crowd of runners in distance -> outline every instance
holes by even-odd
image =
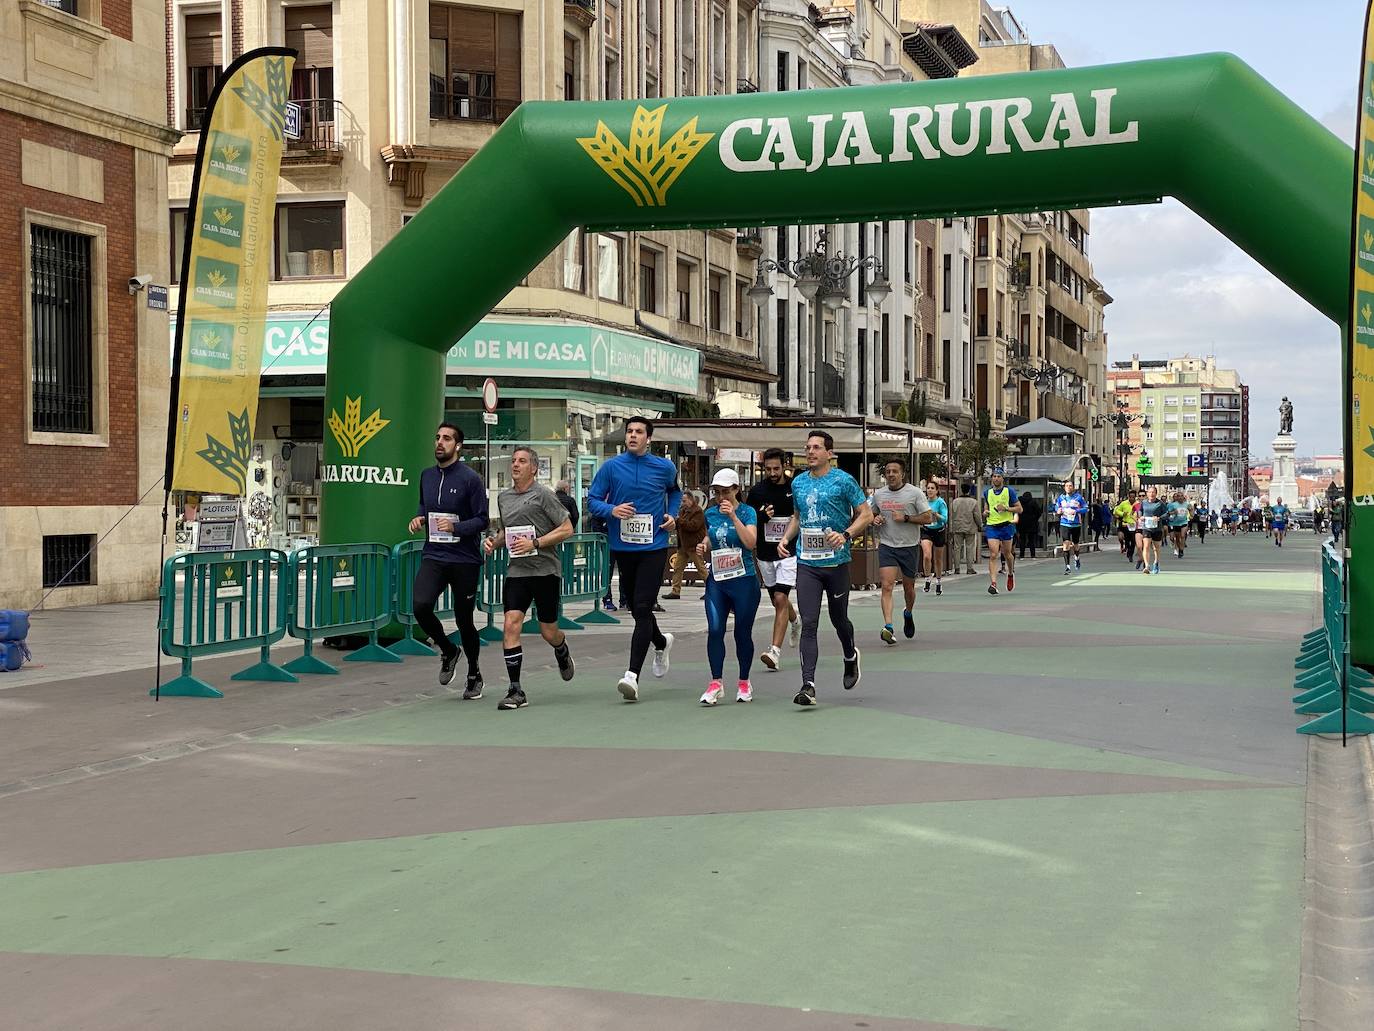
[[[894,459],[883,465],[883,486],[867,497],[855,478],[834,465],[833,438],[819,429],[805,436],[803,469],[787,477],[784,451],[772,448],[762,456],[762,476],[745,495],[735,469],[717,468],[710,483],[710,504],[703,508],[680,487],[676,464],[651,452],[653,421],[633,416],[625,424],[625,450],[601,464],[586,495],[587,519],[606,538],[622,601],[633,622],[625,671],[614,686],[625,702],[637,701],[645,661],[659,680],[668,674],[674,635],[661,631],[656,616],[665,569],[672,569],[672,598],[680,598],[684,567],[693,563],[704,577],[709,681],[699,701],[711,707],[726,699],[727,626],[734,616],[735,702],[752,702],[753,629],[765,590],[773,609],[770,642],[758,659],[770,672],[782,669],[784,640],[798,648],[800,673],[795,705],[816,705],[821,601],[840,645],[843,690],[853,690],[861,681],[861,653],[849,613],[851,542],[871,529],[877,539],[883,643],[896,646],[895,593],[902,585],[901,633],[914,639],[917,581],[925,594],[943,595],[945,573],[975,575],[985,537],[989,595],[1015,590],[1016,543],[1035,558],[1041,507],[1031,493],[1019,494],[996,467],[980,497],[969,482],[947,503],[932,482],[923,489],[909,482],[905,462]],[[562,483],[557,492],[538,482],[539,456],[535,448],[520,445],[510,454],[510,486],[497,495],[500,533],[490,533],[487,492],[479,474],[458,460],[463,431],[445,421],[434,433],[434,464],[420,476],[418,510],[408,529],[426,538],[413,590],[415,621],[441,651],[439,683],[449,685],[462,655],[468,660],[463,699],[481,699],[484,687],[474,615],[484,558],[504,548],[509,555],[503,586],[503,651],[508,687],[497,709],[524,708],[522,627],[530,610],[565,682],[576,673],[568,642],[558,624],[561,581],[560,543],[573,534],[579,510]],[[1070,480],[1051,502],[1066,576],[1081,569],[1082,546],[1115,526],[1122,552],[1145,574],[1159,573],[1159,548],[1166,542],[1180,559],[1193,532],[1202,540],[1210,528],[1235,533],[1237,515],[1227,508],[1216,514],[1186,500],[1182,491],[1164,501],[1153,486],[1140,498],[1133,491],[1118,503],[1089,504]],[[1281,497],[1259,513],[1265,529],[1281,547],[1290,519]],[[448,591],[460,645],[451,640],[435,610]],[[952,569],[943,568],[948,547]],[[616,609],[608,592],[604,607]]]

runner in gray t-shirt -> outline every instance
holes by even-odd
[[[497,706],[503,711],[523,707],[529,703],[519,681],[523,656],[520,640],[522,626],[529,608],[534,607],[541,635],[553,648],[563,681],[571,680],[575,669],[563,631],[558,626],[561,573],[559,544],[573,533],[568,511],[549,488],[535,481],[539,458],[533,448],[518,446],[511,456],[512,487],[501,492],[497,499],[502,535],[486,539],[485,550],[489,556],[502,547],[509,551],[509,560],[502,591],[504,614],[503,634],[505,659],[510,685],[507,695]]]
[[[879,534],[879,567],[884,627],[880,636],[889,645],[896,643],[892,620],[893,590],[899,573],[902,579],[905,601],[904,618],[904,633],[907,638],[914,638],[915,626],[912,611],[915,599],[915,579],[918,571],[921,527],[934,518],[924,492],[905,481],[905,463],[895,458],[885,464],[884,471],[886,486],[875,492],[869,503],[875,514],[873,523]]]

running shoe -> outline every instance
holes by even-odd
[[[1152,573],[1159,575],[1160,569],[1158,562],[1154,562],[1152,568]]]
[[[570,651],[565,650],[561,658],[556,650],[555,655],[556,660],[562,680],[566,682],[573,679],[575,670],[574,663]]]
[[[521,708],[528,705],[528,700],[522,689],[518,687],[511,687],[506,696],[498,704],[497,708],[504,711]]]
[[[1136,559],[1135,566],[1136,570],[1141,570],[1144,565],[1143,559]]]
[[[722,700],[725,694],[723,686],[719,680],[712,680],[703,694],[700,699],[700,703],[705,706],[714,706]]]
[[[789,629],[789,645],[793,647],[797,646],[799,641],[801,630],[801,622],[799,618],[790,622]]]
[[[669,654],[674,641],[674,635],[670,633],[665,633],[665,646],[661,649],[655,649],[653,658],[652,671],[655,677],[662,678],[667,674],[670,668]]]
[[[738,682],[736,703],[748,703],[753,701],[752,686],[748,680],[742,680]]]
[[[1006,586],[1007,591],[1009,592],[1013,591],[1015,582],[1014,573],[1009,572],[1007,575]]]
[[[814,706],[816,703],[816,693],[814,684],[810,683],[805,683],[793,700],[795,705],[804,706]]]
[[[457,664],[459,657],[459,653],[455,650],[451,655],[443,657],[441,661],[441,667],[439,677],[439,683],[444,686],[450,684],[454,678]]]
[[[1075,571],[1081,571],[1081,559],[1075,555],[1074,564]]]
[[[771,671],[778,671],[780,663],[780,651],[776,646],[772,646],[760,655],[760,661]]]
[[[989,585],[987,590],[990,595],[997,595],[999,592],[996,583],[992,581]]]
[[[1066,563],[1064,570],[1064,575],[1069,575],[1071,571],[1070,565]]]
[[[910,610],[903,611],[903,631],[905,636],[909,639],[915,637],[915,629],[914,616]],[[939,586],[937,582],[937,593],[939,593]]]
[[[467,677],[465,689],[462,695],[463,700],[477,700],[483,698],[483,680],[480,673],[474,674],[470,673]]]
[[[938,597],[942,595],[942,586],[941,582],[938,578],[935,583],[935,593]]]
[[[856,646],[854,656],[844,660],[843,686],[845,690],[852,690],[857,686],[861,679],[860,659],[861,655],[860,651]]]
[[[890,645],[895,645],[896,643],[893,627],[889,624],[880,631],[880,636],[884,643]]]
[[[931,589],[931,581],[927,578],[924,583],[923,593],[930,593]]]
[[[602,600],[602,606],[605,611],[614,612],[619,610],[611,598],[607,597]]]
[[[617,685],[617,689],[623,698],[627,701],[637,701],[638,693],[638,675],[628,670],[622,677]]]

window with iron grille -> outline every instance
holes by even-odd
[[[91,585],[95,582],[92,574],[95,543],[95,536],[87,534],[72,534],[68,535],[45,535],[42,539],[42,585],[44,589],[59,587]]]
[[[185,96],[186,105],[184,127],[189,131],[201,130],[211,93],[223,67],[222,17],[218,13],[186,15],[184,24]]]
[[[91,283],[92,237],[43,225],[30,226],[31,318],[33,335],[32,380],[33,431],[94,433],[93,361]]]
[[[44,5],[71,15],[79,15],[78,4],[78,0],[42,0]]]

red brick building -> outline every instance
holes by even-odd
[[[0,607],[31,608],[51,589],[48,607],[151,597],[156,589],[168,375],[167,312],[151,304],[156,294],[145,287],[168,284],[169,247],[165,203],[167,159],[177,135],[166,127],[163,0],[20,0],[0,6],[0,255],[0,322],[10,330],[0,337],[0,363],[12,388],[0,416]]]

